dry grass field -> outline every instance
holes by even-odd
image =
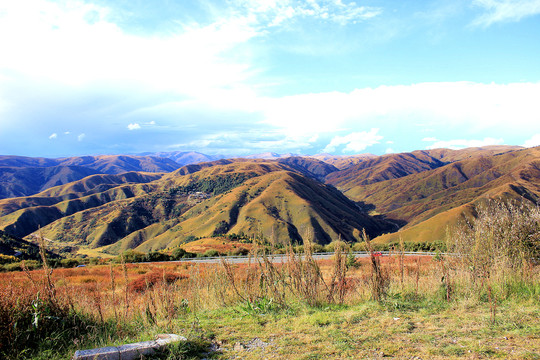
[[[540,353],[539,275],[537,266],[524,269],[523,278],[493,278],[473,285],[454,260],[448,258],[388,256],[358,259],[348,267],[346,254],[337,252],[335,259],[316,262],[293,256],[288,263],[273,265],[262,260],[248,264],[208,264],[170,263],[105,265],[68,269],[56,269],[47,276],[46,270],[24,271],[0,274],[2,329],[2,348],[8,358],[68,358],[75,349],[96,347],[150,339],[159,333],[172,332],[187,335],[189,345],[167,356],[171,358],[202,358],[211,347],[217,350],[210,355],[215,358],[283,358],[287,359],[360,358],[495,358],[537,359]],[[380,271],[382,289],[378,296],[374,285],[378,280],[375,271]],[[373,258],[378,264],[378,270],[373,267]]]

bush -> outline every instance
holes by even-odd
[[[171,259],[170,256],[164,253],[158,252],[148,252],[150,253],[146,254],[146,261],[151,262],[164,261],[168,261]]]
[[[0,254],[0,264],[6,264],[16,262],[20,261],[19,260],[17,257],[9,255]]]
[[[146,261],[146,255],[140,252],[137,252],[133,250],[129,250],[123,253],[123,258],[126,263],[133,263]]]
[[[192,258],[196,256],[196,254],[189,252],[185,251],[184,249],[179,247],[172,251],[171,258],[175,260],[178,260],[184,258]]]
[[[529,262],[540,256],[540,209],[536,206],[523,203],[519,204],[507,203],[491,200],[477,207],[472,216],[464,219],[454,230],[450,239],[449,250],[458,253],[465,266],[474,277],[489,277],[492,271],[503,269],[519,270]]]
[[[229,251],[228,255],[233,256],[244,256],[249,254],[249,250],[245,248],[237,248],[230,251]]]
[[[204,252],[203,256],[206,257],[216,257],[220,255],[220,254],[217,250],[213,249],[211,249]]]
[[[74,258],[69,258],[67,259],[62,259],[60,262],[61,266],[63,267],[70,268],[75,267],[81,264],[81,263],[80,259]]]

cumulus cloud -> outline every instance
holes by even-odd
[[[425,148],[427,149],[446,148],[455,150],[470,147],[479,147],[491,145],[499,145],[504,144],[504,140],[501,138],[497,139],[493,138],[485,138],[482,140],[471,140],[459,139],[451,140],[443,141],[445,140],[440,140],[429,146]]]
[[[525,147],[531,147],[540,146],[540,133],[533,135],[530,139],[526,140],[524,144],[522,145]]]
[[[129,123],[127,127],[129,131],[141,129],[141,126],[137,123]]]
[[[329,144],[322,151],[330,153],[335,152],[338,147],[345,145],[342,152],[360,152],[368,147],[378,143],[384,137],[378,134],[379,129],[373,128],[368,132],[364,131],[360,132],[354,132],[344,136],[337,136],[333,137]]]
[[[82,133],[78,135],[77,140],[80,141],[78,142],[83,141],[86,136],[86,134],[84,133]]]
[[[392,148],[388,148],[385,150],[385,154],[391,154],[396,152],[392,149]]]
[[[523,18],[540,14],[540,0],[474,0],[473,4],[484,9],[486,12],[477,18],[472,24],[486,27],[498,22],[514,22],[519,21]]]
[[[434,137],[426,137],[422,139],[422,141],[427,142],[434,142],[438,141],[438,139]]]
[[[52,133],[49,137],[49,139],[56,139],[58,137],[57,133]]]

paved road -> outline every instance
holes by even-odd
[[[219,263],[223,259],[230,263],[246,263],[250,260],[248,256],[226,256],[224,257],[193,258],[188,259],[184,259],[172,262],[206,263],[212,264]],[[268,258],[274,263],[281,263],[287,261],[287,255],[279,254],[274,255],[268,255]],[[312,255],[315,260],[331,259],[335,253],[317,253]],[[433,256],[437,253],[431,252],[404,252],[404,256]],[[370,253],[364,252],[354,252],[356,258],[368,257]],[[383,256],[388,256],[390,252],[384,251],[379,253]],[[251,257],[251,262],[255,262],[256,258]],[[262,256],[257,257],[262,261]]]

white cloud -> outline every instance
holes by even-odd
[[[79,134],[77,138],[79,142],[80,141],[83,141],[86,136],[86,134],[82,133],[80,134]]]
[[[330,142],[322,151],[330,153],[337,151],[335,150],[342,145],[346,145],[342,152],[360,152],[370,146],[377,144],[384,137],[378,134],[379,129],[373,128],[368,132],[364,131],[360,132],[354,132],[344,136],[335,136]]]
[[[388,140],[387,142],[386,140],[386,144],[394,144],[394,141]]]
[[[482,140],[471,140],[459,139],[444,141],[442,140],[438,141],[431,145],[425,148],[428,149],[446,148],[450,149],[461,149],[471,147],[479,147],[491,145],[499,145],[504,144],[504,140],[502,138],[498,139],[492,138],[485,138]]]
[[[438,141],[438,139],[434,137],[426,137],[422,139],[422,141],[427,142],[434,142]]]
[[[141,126],[137,123],[129,123],[127,127],[129,131],[141,129]]]
[[[524,147],[531,147],[540,146],[540,133],[538,133],[534,135],[523,144]]]
[[[282,25],[286,22],[299,18],[308,18],[337,23],[341,25],[345,25],[362,21],[375,17],[381,13],[383,9],[376,7],[364,6],[360,6],[353,2],[344,2],[340,0],[267,0],[263,1],[241,0],[237,0],[235,3],[237,7],[248,13],[248,16],[255,17],[261,23],[266,23],[269,27]]]
[[[69,131],[66,131],[65,130],[64,135],[68,135],[72,132]]]
[[[523,18],[540,14],[540,0],[474,0],[472,3],[486,10],[486,13],[477,18],[472,24],[486,27],[498,22],[514,22],[519,21]]]
[[[0,109],[4,119],[29,103],[27,98],[16,99],[13,90],[29,89],[28,98],[40,98],[45,93],[58,102],[45,108],[75,109],[81,95],[96,94],[110,102],[74,111],[77,115],[86,113],[88,118],[64,120],[66,124],[54,128],[70,128],[81,141],[90,130],[84,124],[99,129],[110,129],[110,118],[118,118],[132,130],[159,123],[159,128],[184,129],[197,121],[196,127],[215,132],[212,126],[228,120],[232,127],[257,127],[259,133],[272,129],[275,139],[263,141],[261,147],[308,148],[343,145],[345,151],[361,151],[371,143],[350,136],[365,133],[364,129],[380,128],[380,134],[388,134],[387,129],[403,132],[403,136],[413,137],[413,131],[403,124],[424,124],[435,131],[429,135],[445,132],[446,138],[477,138],[522,133],[519,129],[530,128],[532,134],[540,132],[538,123],[540,83],[484,84],[468,82],[444,82],[357,89],[349,92],[328,92],[276,97],[261,96],[258,90],[267,86],[255,77],[266,69],[245,44],[256,38],[261,38],[275,27],[303,19],[347,24],[368,19],[381,13],[381,9],[362,6],[348,0],[285,0],[237,1],[235,10],[205,24],[181,24],[166,35],[144,36],[127,32],[112,21],[111,9],[83,1],[0,0],[0,34],[11,34],[0,38]],[[239,147],[249,137],[229,137],[209,139],[208,146]],[[514,1],[514,14],[534,14],[534,2]],[[504,1],[478,1],[490,13],[502,13]],[[32,127],[33,117],[22,117],[17,127]],[[523,15],[513,15],[505,19],[516,19]],[[222,119],[216,120],[215,114],[224,114]],[[196,134],[185,143],[203,135]],[[40,135],[45,142],[48,132]],[[467,133],[455,135],[458,129]],[[56,114],[49,114],[49,119],[56,118]],[[436,142],[435,137],[424,141]],[[167,146],[177,139],[163,144]]]
[[[248,76],[248,64],[237,57],[227,58],[225,52],[259,34],[246,18],[238,17],[216,22],[206,26],[194,24],[168,36],[152,37],[129,34],[108,19],[110,9],[81,1],[53,2],[42,0],[21,0],[0,2],[0,33],[17,35],[0,37],[0,46],[3,50],[0,59],[0,69],[9,69],[19,76],[51,81],[68,86],[96,86],[101,83],[112,84],[128,82],[131,86],[135,84],[154,90],[172,91],[181,94],[203,93],[210,88],[231,87]]]
[[[58,137],[57,133],[52,133],[49,137],[49,139],[56,139]]]
[[[344,130],[357,131],[363,128],[381,127],[381,122],[386,127],[396,128],[406,124],[422,123],[423,127],[439,131],[452,132],[459,129],[468,133],[466,137],[487,132],[498,134],[507,133],[516,133],[520,128],[539,129],[538,115],[540,111],[540,103],[537,99],[540,92],[540,83],[485,84],[468,82],[441,82],[437,83],[422,83],[410,85],[384,86],[373,88],[356,89],[348,93],[336,92],[298,95],[272,99],[255,98],[249,101],[251,107],[256,107],[263,115],[263,122],[282,129],[284,133],[290,136],[303,136],[308,138],[316,134],[336,133]],[[433,137],[426,137],[423,141],[438,141]]]
[[[391,154],[396,152],[392,149],[392,148],[388,148],[385,150],[385,154]]]

